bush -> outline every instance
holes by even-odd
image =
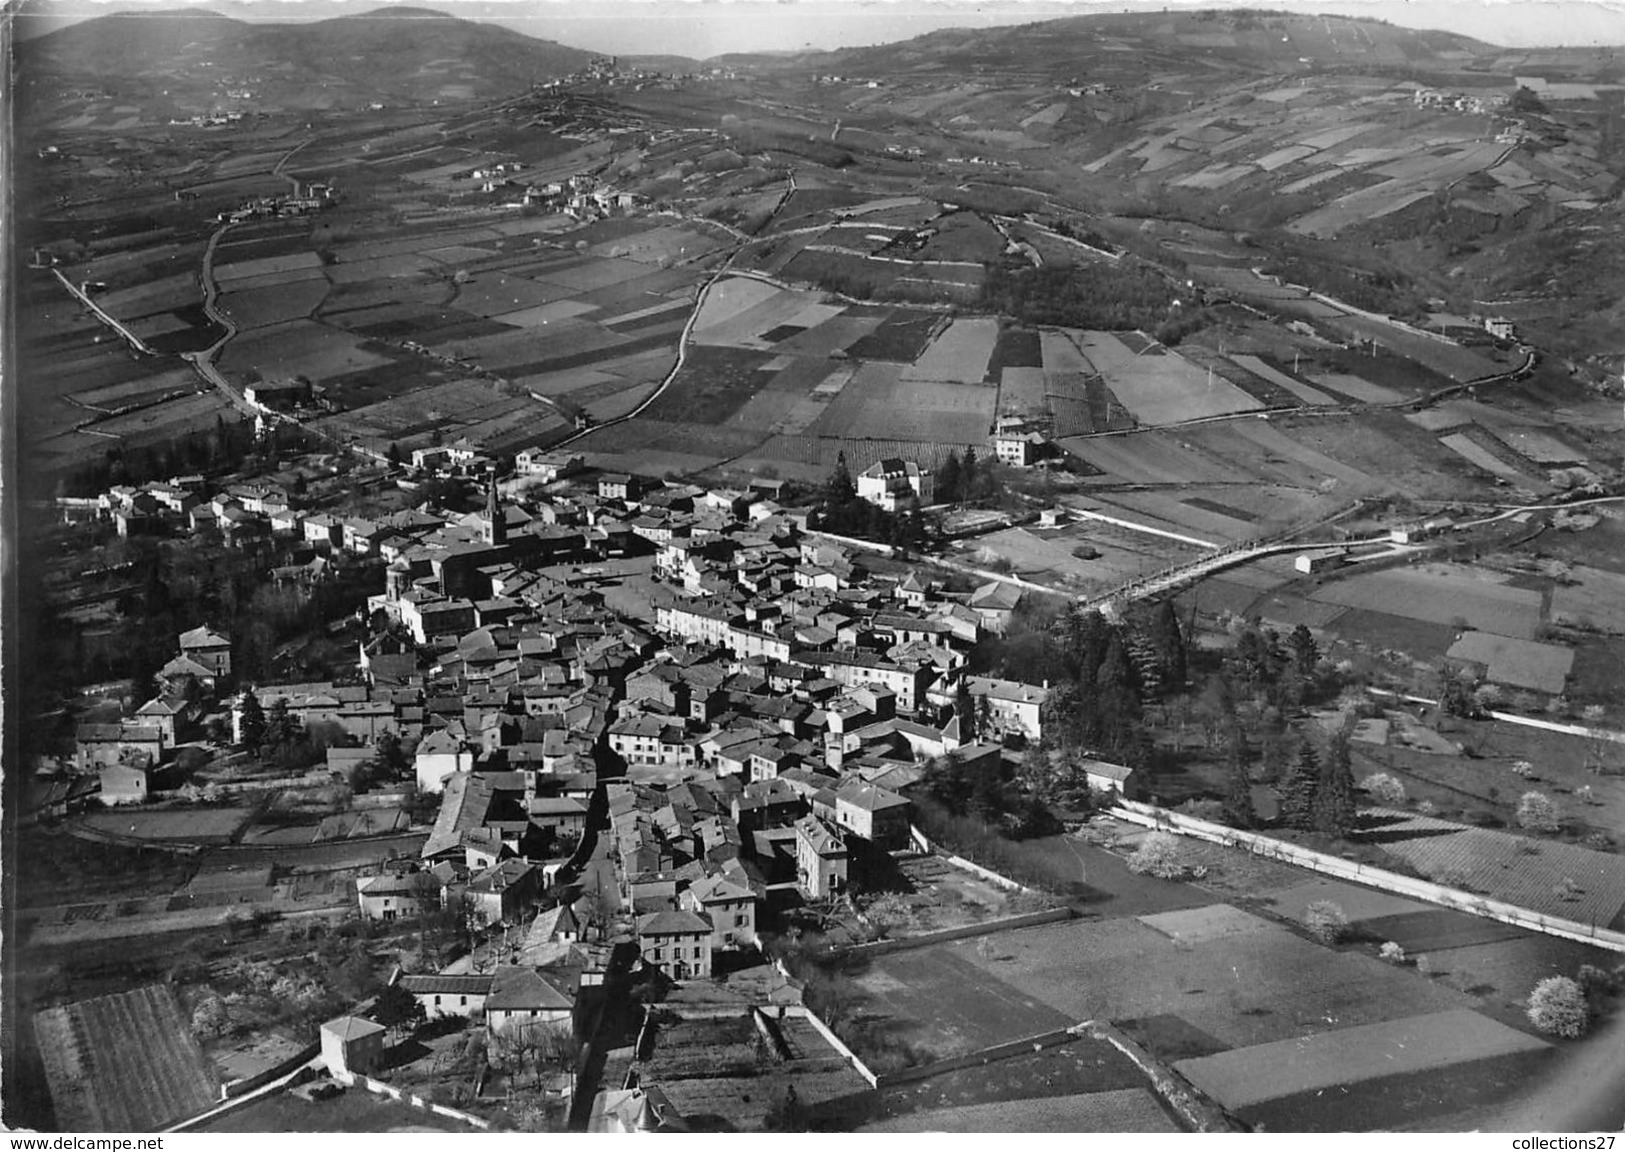
[[[1557,832],[1560,824],[1556,805],[1545,794],[1535,791],[1530,791],[1521,796],[1516,815],[1519,826],[1527,830],[1543,832]]]
[[[1416,956],[1414,966],[1417,972],[1425,976],[1430,976],[1433,972],[1433,966],[1431,960],[1426,954]]]
[[[1568,1038],[1578,1038],[1586,1033],[1590,1021],[1589,1006],[1584,992],[1579,983],[1567,977],[1556,976],[1544,979],[1537,984],[1529,997],[1527,1015],[1532,1024],[1542,1032]]]
[[[1388,807],[1400,807],[1405,803],[1406,791],[1403,784],[1390,774],[1376,774],[1364,780],[1364,788],[1376,801]]]
[[[1164,879],[1172,880],[1182,878],[1189,869],[1182,846],[1177,836],[1166,832],[1151,832],[1126,863],[1130,871],[1137,874],[1147,874]]]
[[[1381,959],[1390,963],[1403,964],[1406,959],[1406,954],[1402,946],[1392,940],[1382,944],[1379,953]]]
[[[1305,925],[1315,938],[1325,944],[1334,944],[1347,937],[1350,923],[1346,915],[1338,904],[1328,901],[1317,901],[1309,905],[1305,914]]]

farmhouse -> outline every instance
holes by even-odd
[[[1088,785],[1093,790],[1118,794],[1127,799],[1134,799],[1137,794],[1137,782],[1134,769],[1123,765],[1091,759],[1083,759],[1079,765],[1084,771]]]
[[[179,634],[179,645],[182,655],[208,669],[215,678],[223,679],[230,676],[232,667],[231,658],[232,643],[230,639],[203,626]]]
[[[476,1018],[484,1014],[487,999],[490,993],[494,978],[491,974],[479,975],[457,975],[428,974],[402,976],[399,981],[400,986],[412,995],[423,1009],[426,1020],[433,1020],[449,1016]]]
[[[1310,550],[1299,554],[1294,558],[1294,569],[1301,574],[1319,574],[1342,566],[1346,560],[1346,551],[1340,548],[1323,548]]]
[[[356,884],[359,913],[363,919],[386,922],[402,919],[412,919],[441,906],[442,885],[430,873],[414,872],[399,876],[385,875],[356,878]]]
[[[577,454],[557,453],[538,447],[521,450],[515,457],[516,471],[522,475],[535,477],[545,482],[551,482],[581,471],[584,466],[583,457]]]
[[[492,976],[489,992],[484,1005],[488,1032],[493,1034],[517,1027],[536,1024],[569,1024],[574,1008],[574,998],[554,985],[539,969],[525,965],[506,964],[498,967]]]
[[[1001,432],[994,437],[994,448],[997,459],[1008,467],[1029,468],[1041,458],[1046,442],[1041,434],[1035,431],[1021,432]]]
[[[858,497],[894,513],[900,508],[915,503],[928,506],[934,502],[934,479],[930,470],[921,468],[916,462],[893,457],[879,460],[856,478],[856,489]]]

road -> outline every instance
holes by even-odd
[[[182,358],[188,361],[204,380],[223,394],[231,403],[248,417],[255,418],[262,414],[218,371],[214,362],[220,351],[238,332],[236,325],[217,305],[218,291],[212,269],[215,252],[222,237],[236,225],[228,223],[221,226],[211,237],[202,259],[200,278],[204,291],[203,309],[209,319],[224,328],[224,333],[211,347],[199,352],[183,353]]]
[[[102,322],[116,333],[138,353],[144,355],[156,355],[155,351],[146,344],[119,321],[104,310],[79,286],[75,284],[58,269],[52,269],[53,273],[65,288]]]

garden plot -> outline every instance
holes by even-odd
[[[1408,899],[1375,889],[1367,888],[1337,880],[1321,878],[1298,882],[1287,888],[1263,890],[1259,894],[1275,914],[1300,923],[1304,922],[1308,905],[1322,901],[1329,901],[1337,905],[1355,928],[1363,928],[1374,921],[1391,921],[1396,917],[1434,913],[1439,910],[1436,906]],[[1474,923],[1484,923],[1474,918]]]
[[[1497,437],[1509,447],[1526,458],[1539,464],[1557,466],[1584,463],[1588,460],[1587,453],[1576,449],[1550,433],[1533,429],[1496,426],[1492,429]]]
[[[647,275],[650,270],[648,265],[629,259],[594,259],[584,264],[561,270],[547,270],[537,275],[535,279],[563,287],[573,294],[612,286]]]
[[[854,979],[869,1002],[860,1011],[887,1021],[910,1041],[930,1051],[935,1060],[963,1054],[997,1044],[1072,1025],[1078,1021],[1009,985],[990,971],[967,960],[960,950],[944,946],[931,946],[876,956],[866,972]],[[1004,937],[990,939],[993,950],[1000,950]]]
[[[254,808],[205,808],[115,812],[109,811],[87,813],[83,820],[86,825],[96,830],[130,836],[138,839],[191,842],[222,842],[228,840],[254,816]]]
[[[1615,633],[1625,633],[1625,576],[1612,572],[1578,565],[1571,570],[1569,577],[1579,583],[1558,585],[1552,590],[1551,609],[1554,620],[1573,625],[1584,625]]]
[[[1303,1092],[1332,1089],[1381,1077],[1421,1073],[1490,1057],[1545,1050],[1546,1042],[1462,1007],[1413,1017],[1351,1027],[1239,1049],[1177,1063],[1174,1067],[1199,1089],[1228,1109],[1237,1110]]]
[[[424,273],[443,275],[443,270],[429,258],[414,254],[405,254],[327,266],[323,271],[333,284],[370,284],[377,279],[414,277]]]
[[[998,339],[998,321],[990,318],[955,319],[911,365],[903,369],[903,378],[909,380],[979,383],[984,379],[988,362]]]
[[[241,375],[257,369],[265,379],[301,375],[320,380],[391,362],[389,357],[361,349],[355,336],[306,320],[301,320],[261,329],[232,341],[226,346],[221,365],[226,371]]]
[[[124,326],[138,337],[149,342],[162,336],[191,330],[194,326],[190,320],[172,313],[157,313],[140,319],[125,322]]]
[[[521,328],[539,327],[581,316],[586,316],[599,310],[596,306],[576,300],[564,299],[511,312],[495,315],[491,318],[503,324]]]
[[[554,285],[499,273],[481,273],[459,286],[454,302],[458,308],[476,315],[488,317],[498,316],[555,302],[568,294]]]
[[[153,1132],[202,1112],[218,1101],[219,1090],[216,1076],[184,1020],[170,988],[159,983],[132,991],[84,1000],[35,1014],[35,1034],[57,1121],[70,1130],[93,1132]]]
[[[119,317],[138,317],[198,302],[200,295],[196,273],[188,272],[165,277],[129,288],[103,293],[97,299],[98,305],[109,314]]]
[[[1469,566],[1453,564],[1426,564],[1402,569],[1360,574],[1329,583],[1313,592],[1311,599],[1340,606],[1395,614],[1435,624],[1452,625],[1463,620],[1469,628],[1522,639],[1533,639],[1541,623],[1541,592],[1501,584],[1494,575]]]
[[[732,310],[733,304],[744,297],[732,292],[713,310],[713,301],[722,285],[717,285],[708,295],[692,331],[692,339],[698,344],[765,349],[773,347],[774,340],[764,338],[764,334],[794,323],[794,319],[812,306],[820,306],[818,293],[774,288],[772,295],[757,299],[737,312]],[[830,305],[830,310],[819,318],[826,319],[840,310]],[[724,284],[730,287],[738,281],[728,281]]]
[[[311,251],[278,256],[267,257],[214,266],[213,275],[223,286],[246,278],[277,273],[284,273],[313,268],[320,268],[322,263],[319,256]]]
[[[707,254],[723,246],[723,242],[713,237],[675,226],[655,228],[590,247],[587,251],[597,257],[623,258],[644,263],[687,260]]]
[[[1484,470],[1507,479],[1522,482],[1526,479],[1520,470],[1504,462],[1464,433],[1458,433],[1440,437],[1439,442],[1471,463]]]
[[[1168,433],[1141,432],[1122,436],[1066,439],[1061,442],[1062,446],[1104,473],[1131,483],[1168,484],[1203,483],[1256,483],[1257,476],[1214,455],[1205,453]]]
[[[236,292],[244,292],[258,289],[279,287],[285,285],[314,281],[327,281],[324,268],[306,268],[285,272],[273,273],[236,279],[223,286],[223,291]]]
[[[1472,890],[1541,914],[1586,923],[1609,925],[1625,906],[1625,858],[1553,840],[1533,841],[1511,833],[1473,827],[1396,810],[1374,809],[1368,815],[1381,826],[1363,835],[1379,835],[1385,850],[1401,858],[1433,881]]]
[[[842,314],[774,343],[775,351],[803,356],[826,357],[837,351],[845,351],[877,330],[881,322],[879,317],[860,317]]]
[[[945,945],[1020,991],[1074,1019],[1141,1019],[1171,1013],[1226,1048],[1302,1039],[1333,1027],[1348,1027],[1471,1005],[1471,998],[1364,954],[1330,950],[1260,918],[1258,929],[1214,935],[1200,943],[1179,940],[1133,918],[1051,924],[998,935],[991,957],[969,944]]]
[[[998,398],[998,411],[1002,414],[1044,413],[1048,410],[1048,388],[1045,369],[1035,367],[1006,367],[1001,370]]]
[[[1172,1133],[1181,1131],[1152,1092],[1144,1088],[1128,1088],[1063,1096],[1025,1097],[998,1102],[925,1109],[862,1126],[857,1131],[867,1133],[1117,1133]]]
[[[250,330],[308,317],[316,310],[328,294],[329,286],[325,280],[315,279],[291,284],[224,293],[219,300],[219,309],[241,329]]]
[[[1339,403],[1334,398],[1276,369],[1255,356],[1247,355],[1235,355],[1230,358],[1237,364],[1286,390],[1307,404],[1316,405],[1329,405]]]
[[[1562,693],[1574,661],[1574,650],[1562,646],[1496,635],[1484,632],[1471,631],[1463,634],[1445,655],[1452,660],[1485,666],[1487,679],[1494,683],[1556,695]]]

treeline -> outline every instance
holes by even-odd
[[[1039,268],[1002,262],[989,265],[981,296],[981,307],[1027,324],[1117,330],[1155,330],[1168,320],[1175,296],[1161,275],[1135,264],[1107,266],[1097,264],[1049,265]]]
[[[1407,277],[1391,270],[1364,269],[1350,263],[1339,253],[1328,253],[1318,258],[1298,253],[1278,253],[1263,266],[1264,273],[1336,298],[1368,311],[1394,316],[1415,315],[1423,310],[1423,300]]]

